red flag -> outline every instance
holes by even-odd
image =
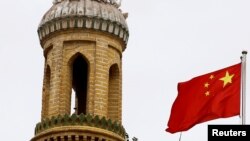
[[[178,83],[178,95],[175,101],[172,106],[171,113],[168,123],[168,127],[165,131],[172,133],[183,131],[185,131],[200,123],[219,118],[225,118],[234,116],[239,115],[240,111],[240,92],[241,70],[241,63],[235,65],[203,75],[194,78],[186,82]]]

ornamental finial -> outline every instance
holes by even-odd
[[[116,7],[117,8],[119,8],[121,6],[122,0],[91,0],[94,1],[101,2],[110,4]],[[53,0],[53,4],[56,4],[61,2],[65,0]],[[74,0],[70,0],[72,1]],[[81,0],[77,0],[79,1]]]
[[[121,6],[122,0],[93,0],[96,1],[106,3],[108,3],[115,6],[115,7],[119,8]]]

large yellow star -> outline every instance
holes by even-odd
[[[234,74],[230,75],[229,76],[229,72],[227,71],[224,77],[223,77],[218,80],[222,80],[223,82],[223,87],[225,87],[228,83],[232,83],[232,79],[234,76]]]

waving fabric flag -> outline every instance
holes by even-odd
[[[241,71],[241,63],[235,65],[203,75],[194,78],[186,82],[178,83],[178,95],[175,101],[172,106],[171,113],[168,123],[168,127],[165,131],[172,133],[188,130],[197,124],[211,120],[221,118],[225,118],[235,116],[240,114],[240,93]]]

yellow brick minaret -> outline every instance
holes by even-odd
[[[125,49],[127,44],[129,34],[126,19],[127,14],[123,14],[119,8],[120,4],[117,0],[54,0],[53,5],[46,13],[43,17],[39,26],[38,31],[40,41],[45,59],[42,98],[42,104],[41,121],[35,126],[35,135],[30,141],[124,141],[126,132],[122,125],[122,53]],[[75,99],[75,106],[71,107],[71,100],[74,95]],[[73,107],[76,110],[72,111]]]

